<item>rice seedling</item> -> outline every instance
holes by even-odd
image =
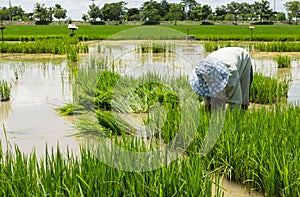
[[[56,110],[59,111],[60,114],[64,116],[71,115],[78,115],[83,114],[85,113],[85,109],[82,105],[74,104],[73,104],[70,103],[62,107],[57,108]]]
[[[294,133],[299,129],[299,115],[300,107],[289,107],[265,108],[253,110],[245,112],[239,110],[226,112],[226,119],[220,136],[217,142],[213,148],[205,157],[212,162],[211,169],[219,169],[231,180],[240,183],[249,189],[249,191],[254,190],[260,191],[264,196],[297,196],[300,194],[299,175],[299,152],[297,147],[300,139],[298,132]],[[208,132],[210,115],[202,109],[200,112],[201,121],[199,121],[198,132],[193,142],[189,147],[187,151],[190,156],[199,154],[202,146],[204,133]]]
[[[139,51],[143,53],[165,53],[174,52],[175,50],[175,44],[171,43],[161,42],[162,43],[156,42],[148,42],[150,43],[145,43],[141,44],[138,48]]]
[[[262,52],[300,52],[300,43],[298,42],[258,42],[253,44],[254,48]]]
[[[32,42],[20,42],[10,43],[6,42],[4,43],[0,43],[0,52],[3,53],[22,53],[33,54],[48,53],[61,55],[67,53],[70,47],[75,45],[76,47],[76,51],[79,53],[87,53],[88,51],[88,45],[86,44],[78,44],[77,46],[78,40],[66,39],[51,39],[47,40],[43,39],[38,39]]]
[[[291,66],[291,58],[289,56],[279,55],[279,57],[278,55],[276,59],[278,67],[279,68],[286,68]]]
[[[225,42],[216,42],[218,43],[212,42],[206,42],[203,44],[205,49],[207,52],[211,52],[224,47],[240,47],[245,48],[249,51],[271,52],[299,52],[300,50],[300,43],[296,42],[238,42],[234,41],[228,42],[223,41]]]
[[[3,80],[1,81],[0,82],[0,100],[3,101],[8,101],[10,100],[12,85],[7,82],[8,81]]]
[[[1,188],[0,195],[15,196],[23,195],[44,196],[55,196],[59,195],[76,196],[196,196],[194,195],[206,197],[211,195],[212,182],[201,158],[197,157],[183,161],[179,160],[173,162],[169,165],[155,170],[143,172],[128,172],[117,169],[107,165],[100,160],[96,153],[97,147],[86,146],[81,149],[80,153],[77,157],[68,151],[65,157],[58,147],[54,150],[50,150],[46,149],[45,154],[42,158],[38,158],[34,152],[29,155],[24,155],[17,146],[13,152],[3,153],[2,148],[0,154],[0,186]],[[101,149],[102,154],[110,155],[112,153],[107,149]],[[135,148],[135,151],[139,150]]]
[[[128,123],[121,118],[118,114],[107,111],[97,110],[96,113],[96,118],[97,118],[100,125],[107,129],[111,131],[112,135],[113,134],[121,135],[127,133],[131,134],[136,133],[135,129]]]
[[[284,109],[278,107],[275,109],[264,109],[242,114],[238,113],[227,114],[227,120],[224,126],[223,132],[218,145],[216,147],[215,158],[222,165],[230,166],[231,170],[227,172],[229,177],[234,180],[250,186],[264,192],[268,196],[298,196],[300,191],[298,182],[299,176],[299,160],[294,158],[300,158],[296,146],[300,138],[298,134],[293,131],[299,130],[299,116],[296,114],[299,113],[299,107],[291,107]]]
[[[259,73],[255,73],[253,79],[250,90],[250,102],[264,104],[269,104],[278,103],[284,100],[287,96],[289,84],[289,80],[284,80],[280,81],[274,78],[268,77],[263,75]]]
[[[77,52],[77,48],[73,46],[72,47],[71,45],[67,51],[67,59],[73,61],[73,62],[77,62],[79,59],[78,53]]]
[[[81,25],[76,37],[79,41],[96,40],[103,40],[108,38],[121,39],[125,39],[129,40],[134,39],[142,39],[146,40],[161,39],[170,39],[172,40],[177,39],[186,40],[186,28],[194,29],[190,32],[195,36],[196,40],[222,41],[226,40],[249,41],[250,37],[249,26],[245,25],[232,26],[230,25],[215,25],[211,26],[191,25],[160,25],[161,28],[145,27],[138,25],[126,25],[108,26],[101,26]],[[66,26],[35,26],[26,25],[22,26],[12,26],[6,29],[7,35],[4,40],[17,41],[33,41],[37,39],[49,39],[56,38],[69,39],[69,31]],[[261,26],[256,26],[253,32],[252,41],[280,41],[285,42],[290,41],[292,42],[300,40],[299,31],[298,26],[288,25],[275,25],[269,26],[259,25]],[[166,29],[171,29],[170,34],[166,34]],[[182,32],[181,36],[178,32]],[[127,30],[128,34],[125,33]]]

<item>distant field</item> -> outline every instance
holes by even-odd
[[[146,29],[148,34],[164,35],[167,28],[171,28],[172,34],[176,30],[180,31],[179,34],[185,34],[189,31],[189,35],[194,35],[196,40],[210,40],[214,41],[221,40],[250,40],[250,30],[248,25],[241,25],[237,26],[227,25],[214,25],[210,26],[192,25],[162,26],[155,26],[151,33],[151,27],[147,26],[118,25],[114,26],[94,26],[89,25],[85,26],[79,26],[79,29],[75,31],[80,40],[97,40],[106,39],[117,33],[133,28]],[[59,38],[68,37],[71,32],[66,25],[60,26],[11,26],[7,25],[4,34],[5,40],[12,41],[16,41],[23,40],[27,41],[34,40],[37,38]],[[276,25],[272,26],[256,26],[252,33],[252,41],[300,41],[300,27],[296,25]],[[129,34],[136,34],[135,38],[141,31],[132,30],[122,35],[126,35],[130,38]],[[157,31],[160,27],[163,32]]]

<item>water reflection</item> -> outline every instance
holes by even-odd
[[[6,120],[10,114],[11,110],[11,105],[10,101],[6,101],[8,102],[0,102],[0,121],[2,122]]]
[[[148,53],[143,53],[140,49],[142,45],[149,45],[149,41],[133,41],[129,43],[128,41],[102,41],[102,42],[90,47],[90,58],[95,58],[95,56],[107,56],[111,65],[113,64],[117,72],[124,74],[136,68],[143,70],[143,68],[148,68],[150,71],[149,67],[154,66],[157,73],[169,73],[165,72],[166,68],[175,70],[182,74],[188,74],[192,71],[193,66],[199,59],[204,58],[205,55],[203,46],[196,43],[190,43],[183,41],[178,41],[175,43],[167,40],[165,44],[161,41],[156,45],[166,49],[168,51],[164,53],[156,53],[152,52]],[[96,50],[100,48],[102,50]]]

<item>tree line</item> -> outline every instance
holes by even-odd
[[[202,5],[195,0],[183,0],[179,3],[170,3],[165,0],[161,0],[161,2],[151,0],[143,3],[140,8],[126,8],[127,3],[123,1],[112,3],[107,3],[101,8],[93,2],[89,5],[89,9],[87,13],[83,14],[82,20],[88,22],[97,22],[114,21],[118,22],[129,21],[143,21],[147,22],[172,21],[176,24],[177,21],[183,21],[187,20],[192,21],[233,21],[234,25],[239,21],[257,21],[261,22],[274,21],[285,21],[297,23],[298,18],[300,18],[300,2],[297,0],[286,2],[284,6],[287,12],[287,16],[284,12],[276,12],[270,8],[270,2],[266,0],[256,1],[252,4],[245,2],[239,3],[234,1],[225,5],[217,6],[213,11],[211,6],[206,4]],[[60,4],[57,4],[53,7],[46,7],[45,4],[35,3],[33,13],[27,13],[19,6],[14,6],[7,8],[3,6],[0,10],[0,14],[1,20],[23,20],[21,21],[31,20],[43,22],[52,22],[54,18],[60,21],[67,19],[67,10],[63,8]]]

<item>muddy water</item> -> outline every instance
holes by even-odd
[[[186,41],[166,42],[166,47],[162,46],[172,52],[161,54],[163,53],[145,53],[139,52],[139,48],[143,45],[151,43],[148,41],[117,41],[119,42],[111,41],[102,41],[99,48],[99,44],[92,46],[91,45],[90,56],[94,56],[98,57],[103,55],[108,57],[109,61],[114,63],[116,71],[122,74],[130,75],[133,74],[137,77],[149,71],[155,71],[159,74],[164,75],[180,75],[189,74],[192,69],[194,65],[199,59],[204,57],[204,50],[203,46],[196,43],[187,43]],[[162,42],[156,42],[160,44]]]
[[[0,77],[4,79],[12,84],[12,93],[10,102],[0,102],[0,121],[1,125],[0,132],[0,137],[4,151],[7,146],[4,134],[4,128],[5,128],[9,142],[13,147],[15,143],[25,153],[31,153],[35,147],[36,155],[42,155],[45,150],[46,144],[50,147],[60,144],[60,148],[65,151],[68,147],[77,152],[79,143],[74,137],[70,137],[75,131],[72,127],[72,123],[67,121],[64,117],[59,117],[54,108],[64,105],[64,103],[72,101],[72,89],[68,81],[67,67],[66,63],[62,62],[58,64],[54,64],[50,61],[46,62],[12,61],[0,61]],[[18,72],[18,80],[15,76],[14,72]]]

